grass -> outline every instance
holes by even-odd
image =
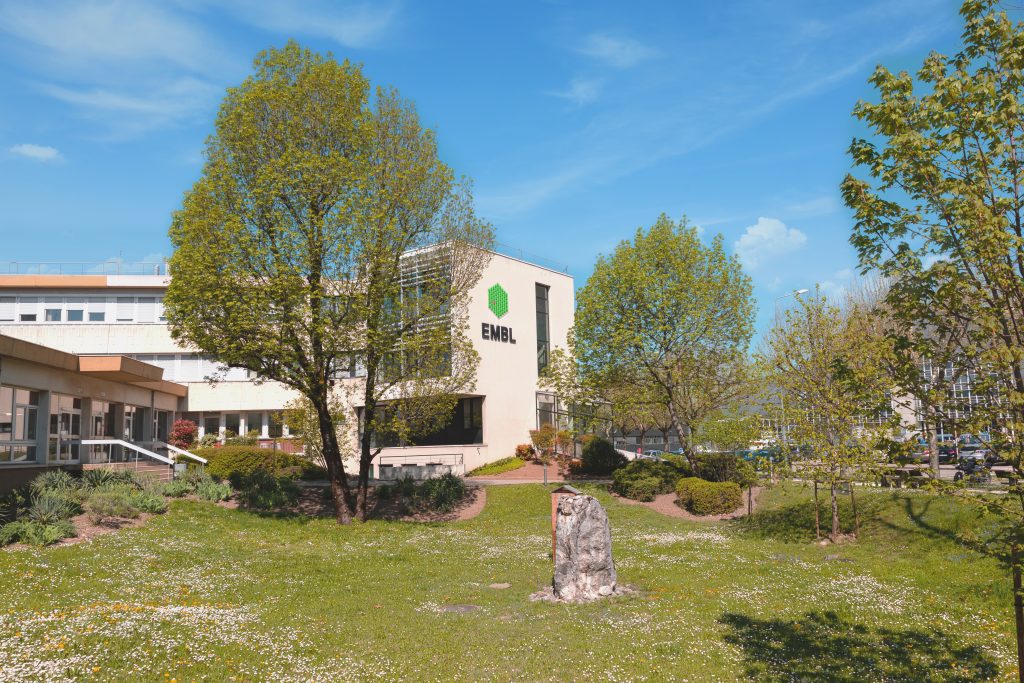
[[[864,493],[858,500],[865,517],[860,543],[824,548],[813,543],[813,520],[805,490],[779,487],[765,494],[766,510],[749,522],[697,523],[665,517],[644,507],[620,504],[596,487],[587,487],[609,510],[620,582],[641,588],[637,596],[576,606],[529,602],[528,595],[551,580],[549,494],[539,485],[490,487],[485,511],[472,521],[444,524],[373,522],[341,529],[329,520],[254,514],[193,501],[175,501],[167,515],[81,545],[0,553],[0,680],[135,680],[139,681],[324,680],[504,681],[508,680],[871,681],[970,681],[1015,679],[1011,600],[1007,571],[994,560],[977,555],[956,539],[957,533],[980,528],[974,514],[953,501],[919,493]],[[477,605],[467,613],[443,611],[450,605]],[[513,584],[504,591],[487,587],[498,582]]]
[[[469,472],[466,476],[486,476],[499,474],[521,468],[527,463],[524,460],[515,456],[511,456],[484,465]]]

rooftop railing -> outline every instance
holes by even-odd
[[[116,260],[103,261],[0,261],[0,275],[24,274],[29,275],[151,275],[166,276],[168,272],[167,261],[151,262],[127,262]]]

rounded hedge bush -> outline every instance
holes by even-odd
[[[649,501],[656,495],[673,491],[679,478],[689,474],[687,467],[681,464],[674,464],[666,461],[636,460],[616,470],[613,475],[612,491],[627,498]],[[642,498],[636,498],[639,494]]]
[[[742,505],[742,492],[738,484],[734,482],[713,482],[695,478],[691,478],[682,483],[682,494],[677,490],[681,502],[686,498],[685,507],[695,515],[705,515],[726,514],[732,512]]]
[[[592,437],[586,441],[581,454],[581,471],[586,474],[599,475],[608,475],[627,464],[626,458],[614,448],[613,444],[600,437]]]

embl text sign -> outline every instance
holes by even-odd
[[[514,344],[517,343],[512,334],[511,328],[504,326],[493,325],[488,323],[482,323],[482,339]]]

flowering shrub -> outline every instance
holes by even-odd
[[[179,419],[173,423],[172,427],[168,436],[168,443],[171,445],[181,449],[188,449],[196,440],[198,433],[198,426],[194,422],[184,419]]]
[[[518,444],[515,449],[515,457],[524,460],[531,460],[535,458],[536,454],[534,447],[530,444]]]

